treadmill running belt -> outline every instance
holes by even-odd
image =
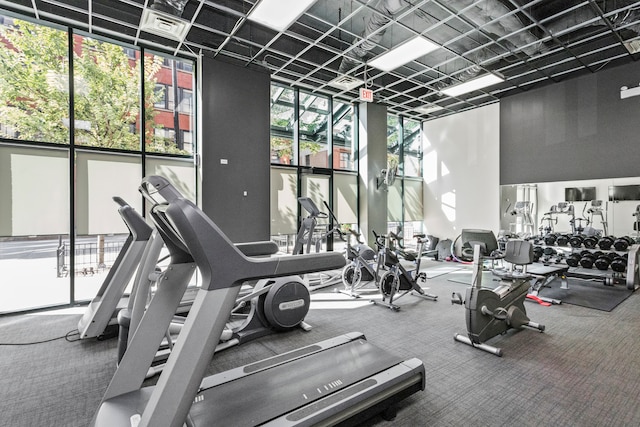
[[[402,362],[402,359],[372,345],[365,340],[357,340],[347,344],[336,347],[259,372],[235,381],[204,390],[198,395],[190,412],[196,426],[210,426],[221,422],[227,425],[258,425],[301,407]]]

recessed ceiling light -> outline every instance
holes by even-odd
[[[246,18],[278,31],[283,31],[287,28],[303,14],[316,0],[259,0],[259,2],[251,11]]]
[[[416,111],[423,114],[430,114],[434,112],[439,111],[444,109],[444,107],[436,105],[426,105],[419,107],[415,108],[415,112]]]
[[[495,74],[489,73],[477,78],[452,86],[446,88],[441,90],[442,93],[448,96],[456,96],[477,90],[499,83],[504,81],[503,78]]]
[[[369,65],[381,70],[388,72],[435,50],[440,47],[440,46],[423,37],[419,36],[395,47],[383,54],[370,61],[369,60]]]

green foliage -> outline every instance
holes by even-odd
[[[67,41],[67,34],[57,30],[20,21],[16,21],[20,28],[11,29],[2,27],[0,35],[8,41],[11,47],[0,48],[0,101],[0,112],[3,124],[9,125],[19,133],[21,139],[26,139],[59,143],[68,143],[69,132],[62,119],[69,117],[69,93],[59,89],[64,83],[60,76],[68,76]]]
[[[0,110],[3,124],[11,127],[17,132],[20,139],[42,141],[63,144],[69,144],[69,81],[68,36],[66,32],[23,21],[14,20],[15,27],[0,27],[0,34],[9,44],[0,50]],[[76,144],[97,147],[140,151],[140,70],[141,62],[130,59],[121,46],[92,39],[75,37],[77,45],[73,50],[75,137]],[[154,128],[158,126],[153,121],[156,112],[153,106],[160,94],[155,93],[156,75],[161,68],[162,57],[146,55],[144,59],[145,115],[145,142],[149,151],[179,153],[187,153],[177,149],[172,141],[154,137]]]

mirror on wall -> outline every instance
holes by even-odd
[[[524,237],[528,235],[542,235],[549,231],[560,233],[569,233],[590,227],[604,235],[640,237],[640,177],[589,180],[501,185],[500,220],[501,230],[512,232]]]

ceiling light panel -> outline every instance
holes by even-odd
[[[418,36],[402,44],[395,47],[383,54],[370,61],[369,65],[378,69],[388,72],[429,53],[439,48],[440,46],[423,37]]]
[[[486,74],[482,76],[465,82],[457,85],[451,86],[440,91],[444,94],[448,96],[458,96],[470,92],[491,86],[504,81],[504,79],[494,74]]]
[[[260,0],[258,4],[253,8],[247,19],[273,29],[280,32],[284,31],[306,11],[316,0]]]

